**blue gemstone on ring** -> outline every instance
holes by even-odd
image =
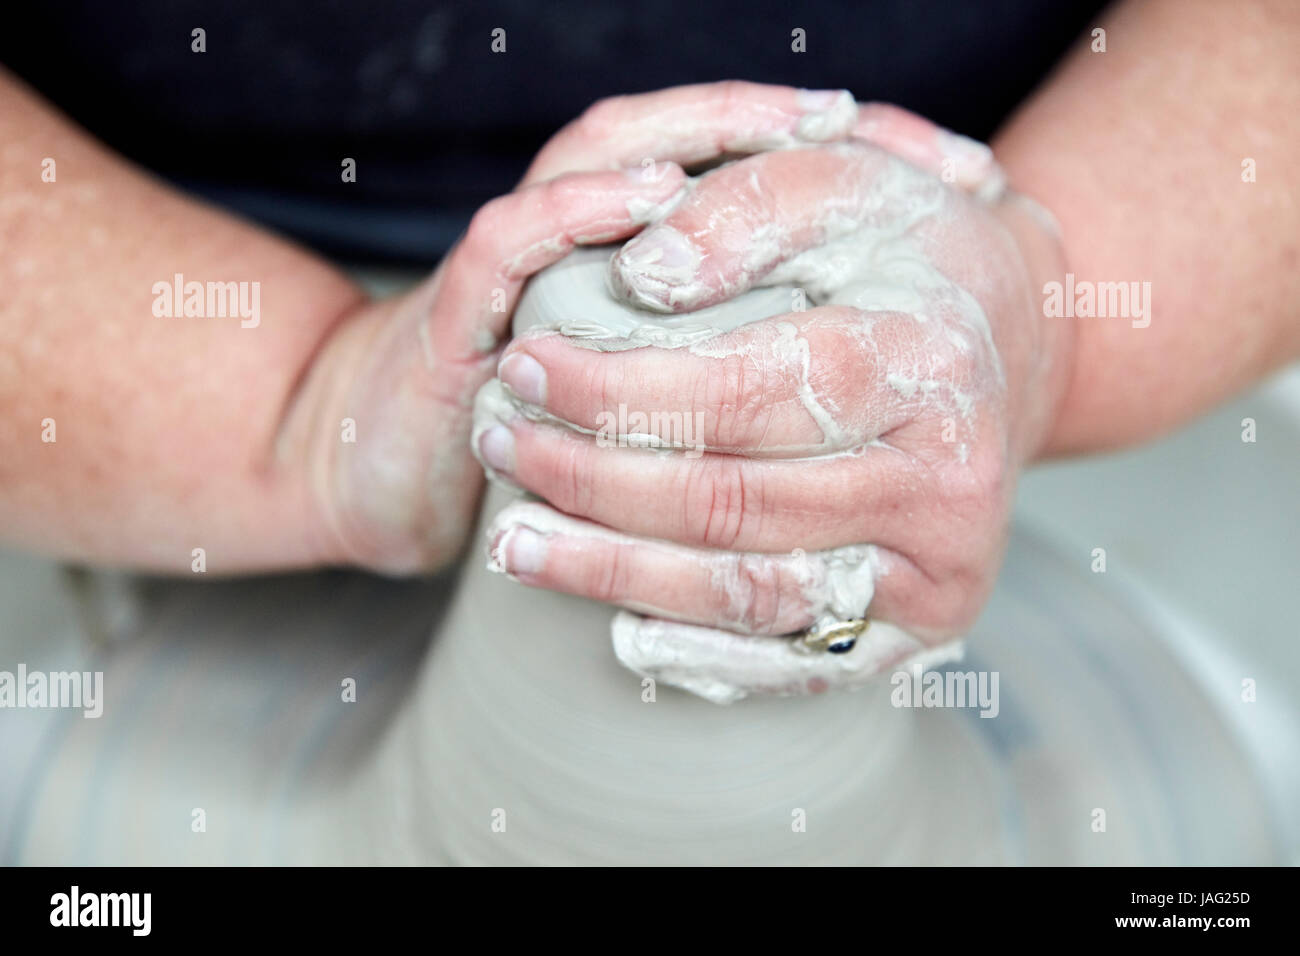
[[[856,645],[856,638],[849,638],[829,644],[826,649],[828,653],[841,654],[849,652]]]

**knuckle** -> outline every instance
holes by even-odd
[[[916,361],[930,380],[949,383],[955,388],[963,388],[975,381],[979,368],[977,357],[984,348],[973,330],[960,323],[944,323],[941,328],[934,330],[916,344]]]
[[[936,616],[935,632],[946,637],[957,636],[967,632],[977,619],[992,589],[1001,550],[997,545],[976,549],[959,560],[936,589],[934,612]]]
[[[751,526],[762,510],[762,491],[747,477],[742,460],[723,455],[697,460],[687,473],[685,498],[687,512],[684,524],[692,538],[707,547],[730,549],[752,533]]]
[[[955,505],[953,524],[960,527],[960,532],[952,537],[947,544],[929,557],[932,576],[921,597],[911,604],[924,618],[923,624],[933,633],[943,636],[954,636],[965,632],[975,621],[991,590],[1005,541],[1005,513],[1004,495],[1005,469],[996,469],[982,476],[972,469],[972,475],[956,494],[962,501]]]
[[[935,511],[960,524],[963,536],[968,540],[984,534],[996,532],[1010,505],[1010,494],[1014,487],[1014,473],[1010,467],[1006,442],[992,409],[983,408],[973,420],[966,420],[947,410],[926,417],[913,452],[918,491]],[[960,456],[953,442],[961,441]],[[958,435],[953,434],[954,422],[958,425]]]
[[[924,602],[926,620],[922,622],[926,630],[931,636],[944,638],[958,636],[966,632],[976,619],[981,605],[978,594],[964,574],[954,574],[950,579],[931,589]]]
[[[693,407],[711,410],[715,416],[714,443],[720,447],[735,449],[749,447],[764,433],[772,412],[772,404],[765,370],[743,353],[708,362],[695,386],[696,395]]]
[[[945,479],[945,492],[972,519],[984,517],[996,519],[1003,513],[999,506],[1008,496],[1010,477],[1007,462],[1000,443],[987,440],[977,440],[971,449],[967,461],[950,469]]]
[[[544,221],[551,222],[563,222],[566,213],[584,198],[583,176],[577,174],[564,174],[549,181],[540,187],[541,191],[538,197],[538,205]]]
[[[721,81],[717,84],[719,103],[722,108],[728,116],[735,110],[746,106],[753,88],[751,84],[745,81],[732,79]]]
[[[470,250],[477,253],[495,248],[502,233],[501,227],[506,217],[504,207],[508,197],[498,197],[481,206],[473,215],[467,228],[463,244]]]
[[[591,412],[593,422],[603,415],[612,416],[618,421],[618,406],[623,394],[625,377],[624,363],[616,361],[599,360],[585,363],[585,393],[592,404]]]
[[[991,500],[990,490],[983,480],[969,469],[957,468],[942,480],[941,484],[928,495],[933,502],[936,514],[944,515],[954,533],[944,544],[940,552],[950,557],[961,554],[962,543],[980,540],[993,531],[996,509]]]
[[[467,231],[467,241],[477,241],[494,237],[503,218],[503,207],[507,197],[497,197],[487,202],[476,211],[470,221]]]
[[[534,466],[540,477],[538,492],[560,510],[571,514],[582,515],[590,514],[594,498],[594,490],[587,458],[587,451],[580,441],[563,437],[556,448]]]
[[[968,631],[978,617],[991,584],[992,573],[987,565],[977,565],[971,558],[950,556],[943,559],[926,559],[926,571],[913,562],[910,571],[889,582],[889,600],[899,622],[928,643],[960,636]]]
[[[786,577],[779,562],[765,555],[751,554],[737,554],[728,557],[730,565],[726,586],[720,596],[727,610],[728,622],[749,633],[764,634],[786,633],[796,628],[792,603],[785,591]]]
[[[615,96],[597,100],[581,113],[575,122],[575,131],[585,139],[599,139],[606,135],[614,125],[618,113],[622,110],[625,97]]]
[[[864,402],[864,386],[877,358],[873,346],[863,345],[862,332],[863,323],[857,310],[846,313],[831,312],[829,308],[821,307],[826,314],[806,323],[803,335],[808,343],[810,361],[808,373],[808,383],[819,396],[825,396],[842,409],[861,408]]]
[[[588,589],[588,596],[603,603],[616,604],[621,602],[629,592],[633,572],[628,545],[618,544],[611,547],[607,560],[596,563],[590,570],[590,581]]]

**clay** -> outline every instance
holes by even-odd
[[[971,742],[969,725],[891,705],[888,674],[854,692],[792,698],[753,696],[725,708],[624,668],[610,649],[613,608],[583,599],[521,586],[478,560],[468,562],[407,705],[345,793],[298,823],[309,831],[294,845],[318,846],[320,829],[333,835],[318,851],[324,859],[362,853],[393,862],[521,863],[917,863],[947,860],[959,845],[964,860],[1006,863],[989,751]],[[484,503],[480,542],[492,517],[518,495],[494,485]],[[345,837],[362,845],[340,849],[339,817],[356,822]],[[928,811],[914,814],[918,794],[923,794]]]
[[[890,705],[888,675],[867,679],[882,667],[914,657],[913,667],[924,667],[921,644],[897,629],[878,623],[849,655],[800,654],[789,638],[735,635],[734,654],[712,673],[707,664],[718,648],[711,642],[684,671],[673,666],[681,633],[637,626],[646,618],[580,598],[525,587],[509,579],[491,556],[469,560],[408,707],[350,795],[359,816],[374,798],[373,781],[386,781],[400,797],[401,826],[413,830],[410,846],[386,849],[402,858],[470,863],[913,862],[944,858],[951,841],[966,844],[972,859],[1000,863],[998,813],[983,782],[972,789],[939,785],[942,778],[984,781],[990,774],[981,751]],[[783,286],[754,290],[716,308],[678,316],[649,315],[615,298],[606,281],[611,248],[581,249],[530,282],[514,316],[514,335],[565,334],[582,346],[597,349],[698,346],[724,329],[790,311],[793,289]],[[728,676],[738,661],[780,680],[799,680],[828,667],[862,671],[860,691],[790,699],[745,696]],[[868,545],[807,561],[823,561],[828,618],[858,614],[869,604],[873,577]],[[476,540],[482,549],[512,520],[544,529],[564,519],[498,478],[484,501]],[[477,397],[476,436],[511,409],[556,423],[545,412],[525,406],[494,380]],[[923,818],[907,814],[907,793],[930,792],[934,812]],[[924,762],[910,759],[919,746],[930,754]]]

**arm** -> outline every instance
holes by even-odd
[[[622,239],[641,228],[631,209],[661,202],[681,186],[682,171],[673,166],[657,179],[606,171],[557,177],[496,200],[483,208],[465,238],[431,278],[406,296],[372,302],[326,262],[237,219],[184,197],[108,152],[6,73],[0,72],[0,440],[0,534],[11,542],[61,556],[174,573],[189,573],[193,548],[204,548],[207,571],[220,573],[346,562],[399,572],[435,567],[460,552],[483,480],[468,450],[472,393],[493,371],[513,303],[529,273],[565,255],[578,237],[599,232]],[[258,286],[257,318],[157,316],[155,284],[170,285],[178,272],[188,281],[250,283]],[[54,159],[54,182],[41,179],[45,158]],[[346,441],[343,419],[355,422],[355,442]]]
[[[309,489],[294,466],[301,447],[272,454],[277,428],[307,360],[342,318],[363,306],[362,292],[326,264],[244,223],[187,199],[107,152],[7,74],[0,74],[0,141],[6,144],[0,169],[0,257],[6,277],[0,305],[0,417],[6,437],[0,461],[0,523],[10,540],[62,554],[175,568],[188,567],[191,547],[203,547],[225,561],[293,564],[332,556]],[[241,329],[239,319],[154,318],[151,287],[179,272],[195,280],[261,281],[264,316],[258,328]],[[42,181],[42,160],[54,159],[55,182]],[[122,526],[124,512],[135,516],[132,528]],[[139,553],[145,540],[153,553]]]
[[[1293,170],[1300,132],[1300,8],[1288,3],[1128,2],[1115,7],[1099,24],[1107,33],[1107,53],[1092,53],[1086,36],[1053,78],[1021,109],[993,144],[1016,189],[1041,201],[1060,222],[1068,268],[1081,280],[1151,282],[1152,320],[1146,329],[1120,318],[1078,318],[1072,381],[1044,455],[1097,451],[1145,440],[1188,420],[1300,354],[1300,261],[1300,212]],[[1249,157],[1257,163],[1257,182],[1242,182],[1242,161]]]

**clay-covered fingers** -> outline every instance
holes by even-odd
[[[803,630],[825,615],[846,619],[861,616],[871,599],[877,550],[863,545],[830,551],[773,555],[693,548],[652,539],[640,538],[561,513],[540,502],[522,502],[504,508],[489,526],[490,566],[527,585],[567,593],[661,617],[749,634],[786,634]]]
[[[921,334],[923,327],[910,315],[886,312],[868,314],[849,307],[822,307],[750,324],[689,347],[602,351],[555,332],[533,333],[514,340],[504,353],[498,369],[499,378],[520,400],[580,429],[621,440],[629,433],[657,438],[663,445],[760,457],[796,458],[858,449],[906,422],[917,413],[918,401],[901,393],[889,372],[920,368],[924,380],[947,378],[960,388],[964,377],[951,339],[934,346]]]
[[[662,202],[681,190],[686,180],[681,168],[662,162],[655,177],[644,177],[634,170],[567,174],[494,199],[477,211],[465,235],[449,256],[429,291],[436,297],[435,317],[431,327],[433,353],[442,360],[478,361],[501,341],[524,282],[530,275],[564,257],[575,245],[598,244],[624,239],[644,226],[646,209]]]
[[[473,396],[493,372],[515,303],[528,275],[565,255],[575,244],[598,243],[626,237],[644,225],[639,212],[681,189],[685,174],[665,164],[663,177],[652,181],[619,172],[572,174],[493,200],[476,215],[466,235],[427,281],[406,295],[380,301],[354,321],[344,322],[317,358],[302,388],[302,407],[323,408],[312,421],[343,420],[361,433],[361,439],[340,444],[337,434],[315,426],[314,477],[332,546],[353,563],[400,573],[427,568],[458,550],[481,489],[482,473],[468,451]]]
[[[939,126],[921,116],[894,105],[875,102],[860,104],[854,136],[887,150],[945,182],[955,185],[989,201],[997,199],[1006,190],[1006,177],[988,145]]]
[[[922,654],[944,654],[943,636],[922,637],[923,630],[907,633],[887,621],[906,620],[910,608],[931,593],[904,559],[869,545],[776,555],[697,549],[633,536],[563,514],[541,502],[518,502],[503,509],[489,526],[490,567],[524,584],[570,594],[627,609],[613,618],[612,635],[616,656],[628,668],[719,703],[730,703],[751,694],[799,695],[858,685],[880,672]],[[845,653],[818,652],[801,647],[795,635],[821,622],[853,620],[868,615],[872,622]]]
[[[793,145],[829,142],[851,136],[857,121],[857,107],[850,92],[843,90],[814,91],[736,81],[723,81],[600,100],[552,138],[535,159],[522,183],[529,184],[566,172],[642,166],[647,160],[691,165],[734,153],[748,153]]]
[[[701,547],[768,552],[829,548],[856,541],[902,542],[911,535],[907,511],[927,493],[927,472],[908,455],[893,448],[873,446],[842,455],[787,461],[685,451],[663,452],[600,439],[553,422],[526,417],[527,410],[510,402],[495,379],[484,386],[476,399],[474,449],[491,473],[537,495],[562,511],[631,533]]]
[[[856,141],[807,149],[766,152],[714,170],[701,177],[693,190],[668,216],[625,244],[611,262],[610,285],[618,295],[636,306],[658,312],[685,312],[716,304],[756,285],[782,278],[807,289],[818,303],[822,287],[833,287],[837,278],[834,259],[825,254],[784,276],[774,271],[785,264],[800,263],[799,254],[865,233],[878,237],[903,233],[924,214],[937,214],[956,191],[946,189],[941,181],[877,147]],[[842,258],[853,259],[855,250],[845,247]]]
[[[841,654],[803,652],[789,638],[740,635],[722,630],[622,612],[612,622],[612,641],[617,658],[628,668],[640,674],[683,689],[720,704],[730,704],[751,694],[790,696],[817,694],[830,690],[858,686],[877,675],[906,664],[931,666],[960,655],[961,644],[947,644],[928,648],[911,635],[884,621],[874,621],[849,652]]]
[[[982,571],[995,562],[1002,543],[1001,516],[1007,504],[996,457],[982,450],[942,471],[897,448],[871,446],[858,453],[801,461],[754,460],[711,453],[692,459],[682,453],[602,448],[591,438],[561,426],[519,417],[484,422],[476,412],[475,446],[481,459],[493,472],[544,499],[555,510],[637,539],[641,548],[654,541],[713,551],[772,555],[829,552],[868,541],[875,549],[877,570],[885,576],[874,605],[878,613],[925,636],[953,634],[970,623],[985,594]],[[588,573],[577,564],[565,569],[555,564],[539,586],[596,596],[582,584]],[[708,599],[667,605],[650,598],[645,603],[679,619],[707,621]],[[665,544],[645,559],[662,567],[672,566],[680,554]],[[593,553],[630,563],[632,550],[602,548]],[[502,568],[518,570],[525,556],[502,552]],[[597,561],[589,571],[596,576],[616,570]],[[699,563],[685,562],[687,572],[698,573]],[[779,576],[783,565],[761,566]],[[667,594],[660,581],[652,593]]]

